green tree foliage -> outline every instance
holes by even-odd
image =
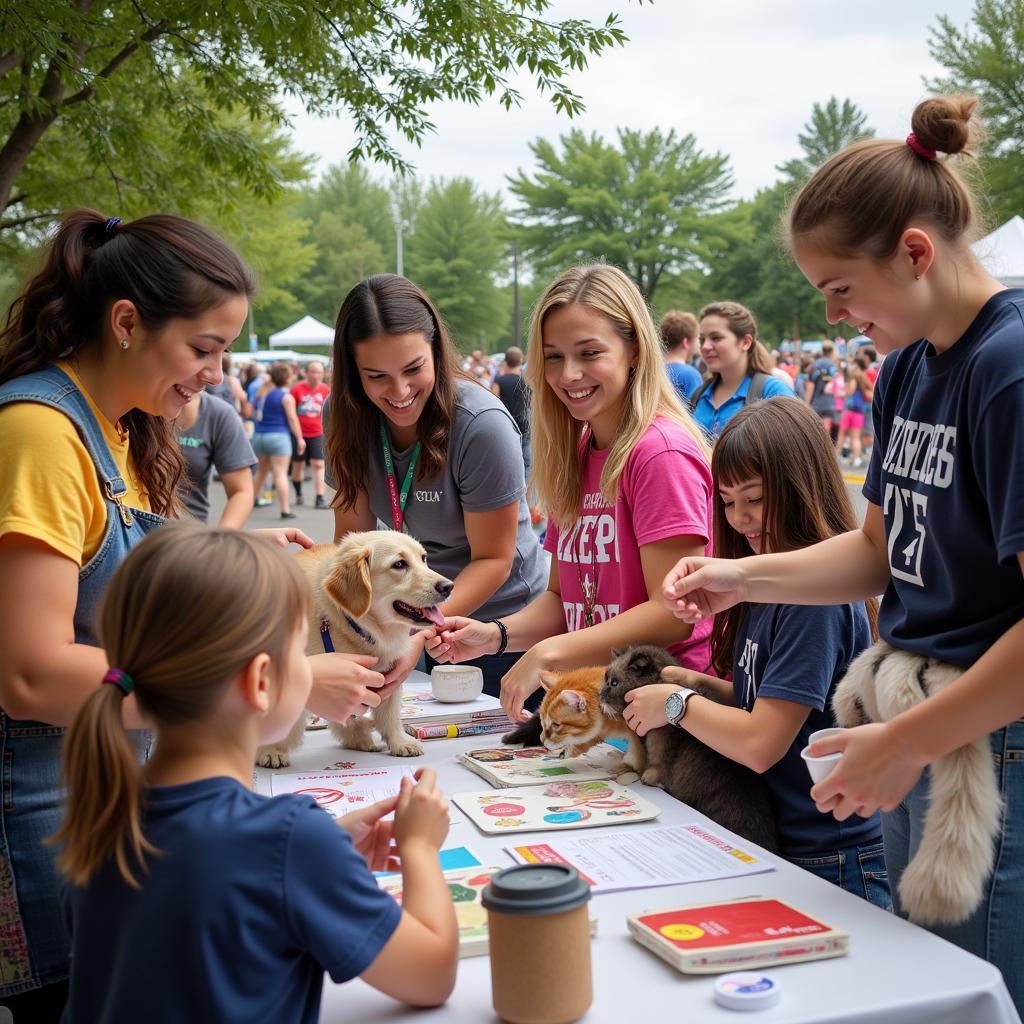
[[[576,130],[560,138],[561,149],[541,138],[530,145],[539,167],[532,177],[521,170],[509,180],[509,188],[521,203],[514,216],[522,246],[539,274],[551,274],[581,260],[605,260],[624,268],[650,302],[664,276],[703,264],[713,248],[736,235],[733,220],[725,211],[732,180],[726,156],[702,154],[692,135],[677,136],[675,132],[622,130],[618,131],[618,146]]]
[[[802,183],[822,163],[831,155],[858,139],[874,137],[874,130],[867,126],[867,116],[849,99],[842,100],[842,105],[836,97],[832,95],[824,106],[818,103],[813,104],[811,116],[797,139],[803,152],[802,157],[788,161],[777,168],[792,181]]]
[[[431,127],[424,105],[444,98],[477,103],[491,93],[507,108],[521,101],[511,79],[523,67],[561,112],[579,113],[583,102],[567,85],[566,75],[585,66],[589,57],[626,39],[614,15],[600,25],[577,19],[558,22],[545,17],[549,0],[410,0],[402,4],[382,4],[372,0],[325,0],[317,4],[280,0],[227,0],[214,4],[185,0],[116,0],[97,6],[90,0],[14,0],[0,7],[0,232],[49,216],[67,200],[43,189],[47,174],[37,161],[56,166],[64,152],[57,146],[41,154],[44,140],[59,129],[64,140],[77,140],[81,161],[72,166],[81,175],[103,174],[148,193],[150,206],[166,206],[179,186],[153,158],[170,149],[194,164],[212,192],[240,186],[263,197],[278,194],[286,183],[272,150],[257,145],[241,123],[223,117],[239,111],[251,120],[285,121],[278,99],[283,94],[299,96],[312,114],[343,111],[357,132],[352,154],[403,166],[388,132],[418,142]],[[175,127],[166,138],[154,138],[150,124],[162,121]]]
[[[958,29],[947,16],[940,16],[930,32],[929,47],[932,57],[947,70],[947,75],[926,83],[933,92],[969,91],[980,98],[988,134],[982,162],[989,199],[995,218],[1001,221],[1024,210],[1024,0],[976,0],[973,12],[973,26]]]
[[[311,264],[296,281],[292,290],[301,312],[309,314],[326,323],[333,323],[345,294],[360,280],[370,275],[395,270],[395,235],[388,189],[370,176],[363,163],[331,166],[315,187],[307,189],[295,207],[296,221],[301,227],[303,241],[311,247],[314,257]],[[291,307],[276,307],[266,315],[269,331],[278,330],[294,320]]]
[[[499,336],[508,335],[510,310],[495,282],[507,269],[507,247],[502,234],[503,220],[499,198],[479,191],[468,178],[433,181],[424,194],[406,254],[406,274],[425,290],[451,328],[456,343],[464,352],[480,347],[490,352]]]
[[[755,312],[763,338],[770,344],[785,336],[805,339],[852,333],[847,327],[832,328],[827,324],[822,297],[808,284],[780,239],[780,224],[787,205],[808,175],[828,156],[857,139],[874,135],[863,114],[850,100],[839,101],[833,96],[824,106],[814,103],[810,118],[798,138],[802,154],[777,168],[786,176],[776,184],[757,193],[753,200],[740,202],[733,213],[747,225],[742,242],[724,247],[707,263],[711,269],[706,281],[706,299],[730,299],[744,303]]]

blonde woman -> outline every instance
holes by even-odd
[[[688,667],[703,671],[708,663],[709,623],[681,632],[660,600],[660,574],[681,551],[697,557],[710,549],[712,487],[707,444],[664,373],[661,345],[649,312],[635,284],[621,271],[605,264],[568,269],[551,283],[535,308],[530,331],[527,377],[532,393],[533,486],[549,516],[545,547],[553,556],[547,589],[519,613],[487,623],[454,615],[427,639],[427,651],[438,661],[459,662],[504,649],[527,652],[501,680],[501,701],[512,719],[526,718],[523,702],[540,686],[539,672],[608,662],[612,649],[644,641],[668,647]]]

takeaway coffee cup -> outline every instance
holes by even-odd
[[[483,689],[483,678],[482,671],[479,667],[468,665],[436,665],[431,671],[431,691],[436,700],[448,703],[456,703],[472,701],[479,697]]]
[[[572,866],[555,864],[529,864],[508,868],[495,874],[481,896],[488,918],[493,1007],[500,1018],[509,1024],[568,1024],[581,1018],[592,1002],[592,983],[588,908],[591,889]]]

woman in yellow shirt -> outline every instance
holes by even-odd
[[[60,737],[108,667],[93,630],[93,615],[105,584],[130,548],[179,508],[176,490],[184,468],[171,422],[207,385],[221,381],[221,357],[244,325],[253,284],[249,271],[227,244],[197,223],[161,214],[126,223],[82,209],[67,216],[50,245],[45,265],[15,300],[0,337],[0,627],[0,751],[6,773],[0,819],[0,1002],[15,1012],[15,1019],[58,1020],[66,992],[68,944],[58,904],[52,849],[42,843],[60,825]],[[382,686],[384,677],[369,670],[367,659],[325,654],[312,660],[315,683],[311,707],[324,716],[339,720],[380,700],[367,686]],[[125,701],[126,725],[141,727],[133,698]],[[297,530],[277,531],[282,542],[312,543]]]

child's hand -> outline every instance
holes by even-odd
[[[662,593],[665,604],[675,617],[689,623],[695,623],[746,600],[746,581],[737,559],[683,558],[669,572],[662,583]]]
[[[448,832],[448,803],[436,785],[436,775],[432,768],[424,767],[417,772],[415,785],[408,777],[403,777],[397,801],[392,833],[398,845],[400,856],[417,844],[424,844],[433,852],[439,850]]]
[[[633,689],[625,694],[626,706],[624,710],[624,719],[629,726],[639,737],[643,737],[647,732],[667,725],[664,707],[666,698],[678,689],[678,686],[669,684],[650,684]]]
[[[365,859],[370,871],[398,871],[399,865],[397,854],[392,844],[392,822],[381,819],[395,811],[399,798],[396,796],[352,812],[339,818],[336,822],[349,833],[355,847]]]

